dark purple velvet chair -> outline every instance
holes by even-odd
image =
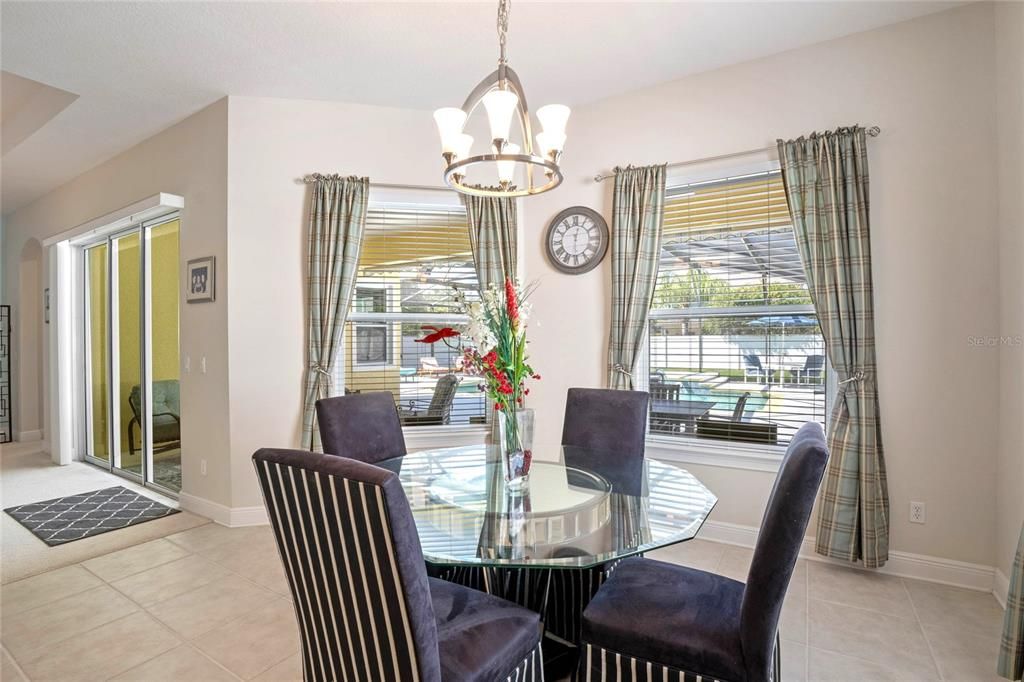
[[[583,614],[580,672],[581,680],[604,679],[609,671],[622,670],[620,680],[675,679],[740,682],[779,682],[781,674],[777,631],[782,606],[828,457],[824,436],[820,424],[806,423],[794,437],[783,460],[763,518],[746,584],[712,573],[647,559],[622,560]]]
[[[562,436],[563,454],[566,464],[590,470],[602,475],[613,484],[613,490],[629,495],[640,495],[639,484],[645,450],[646,427],[650,394],[645,392],[604,389],[569,388],[567,397]],[[552,572],[545,622],[545,629],[565,640],[576,643],[579,639],[581,613],[616,564],[612,563],[584,569],[565,569]]]
[[[425,682],[491,682],[497,680],[543,680],[539,615],[501,599],[427,576],[414,519],[398,477],[390,471],[352,459],[293,450],[261,449],[252,457],[291,590],[302,647],[303,678],[308,682],[327,680],[421,680]]]
[[[392,393],[385,391],[353,394],[318,400],[316,406],[318,425],[324,452],[373,464],[386,459],[407,455],[402,427]]]

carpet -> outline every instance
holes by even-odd
[[[48,545],[52,547],[178,513],[178,511],[120,486],[116,486],[94,491],[9,508],[4,511]]]

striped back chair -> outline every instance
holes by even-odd
[[[373,464],[386,459],[405,456],[406,449],[402,428],[392,393],[384,391],[346,395],[318,400],[316,406],[318,424],[324,453],[342,456]]]
[[[399,478],[390,471],[352,459],[295,450],[261,449],[252,456],[293,598],[302,645],[303,674],[307,682],[334,680],[381,680],[439,682],[443,679],[542,679],[538,616],[497,598],[427,577],[415,523]]]

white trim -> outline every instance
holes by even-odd
[[[489,430],[487,426],[477,425],[457,426],[429,426],[407,427],[403,429],[407,450],[411,452],[420,450],[480,444],[484,443]]]
[[[269,522],[265,507],[261,506],[241,507],[229,507],[197,496],[182,492],[178,497],[178,503],[180,508],[209,519],[221,525],[229,527],[237,527],[259,525],[267,525]]]
[[[1010,580],[999,568],[995,568],[992,592],[997,601],[1004,610],[1006,609],[1006,602],[1009,594]]]
[[[102,235],[106,235],[140,222],[157,217],[171,210],[184,208],[184,200],[181,196],[164,193],[158,193],[130,205],[93,219],[52,236],[42,242],[43,246],[48,246],[64,240],[86,241]]]
[[[989,566],[930,556],[898,551],[890,551],[888,564],[879,569],[871,569],[873,572],[960,587],[979,591],[995,593],[1000,587],[998,570]],[[707,521],[697,537],[712,541],[752,548],[756,541],[758,529],[754,527],[723,522]],[[800,556],[806,559],[859,570],[866,570],[861,565],[824,557],[814,551],[815,541],[812,536],[806,536],[801,547]],[[1007,594],[1005,588],[1001,594]]]
[[[786,450],[785,446],[762,445],[736,442],[720,443],[713,443],[695,438],[649,435],[646,441],[646,453],[654,458],[676,463],[728,468],[777,473]]]
[[[43,440],[42,431],[37,429],[38,430],[32,430],[19,432],[16,439],[19,442],[34,442]]]

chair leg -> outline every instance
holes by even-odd
[[[781,682],[782,678],[781,671],[781,641],[778,633],[777,632],[773,657],[772,682]]]

